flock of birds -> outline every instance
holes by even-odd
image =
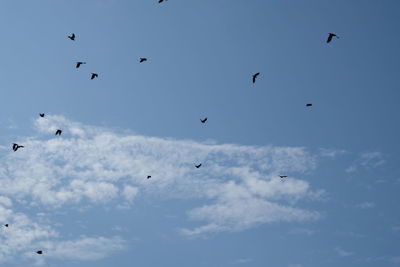
[[[333,33],[329,33],[327,38],[326,43],[330,43],[334,38],[340,39],[337,35]],[[13,151],[15,152],[19,149],[25,147],[22,145],[20,145],[16,143],[13,143],[12,146]],[[260,74],[260,72],[258,72],[252,75],[252,83],[254,84]],[[70,40],[75,41],[76,37],[76,36],[73,32],[72,34],[67,36]],[[77,62],[76,63],[76,68],[80,68],[81,65],[86,64],[86,62],[79,61]],[[96,78],[98,78],[98,74],[96,73],[91,73],[90,79],[92,80]],[[62,130],[61,129],[57,129],[55,133],[56,136],[60,136],[62,134]],[[143,57],[144,58],[139,58],[139,63],[142,63],[148,61],[148,59]],[[208,118],[206,116],[204,119],[200,119],[200,121],[203,125],[207,122]],[[195,168],[200,169],[198,168],[202,167],[202,163],[198,163],[200,164],[194,164]],[[43,254],[43,250],[39,250],[35,253],[40,255]],[[278,176],[282,179],[289,177],[286,175],[280,175]],[[43,113],[39,113],[39,116],[43,118],[46,115]],[[305,107],[312,107],[312,103],[308,103]],[[158,3],[161,3],[168,0],[159,0]],[[8,228],[10,224],[4,224],[4,227]],[[152,177],[152,176],[148,174],[147,179],[153,178]]]

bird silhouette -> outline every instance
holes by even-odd
[[[314,105],[311,103],[308,104],[306,104],[306,107],[310,107]]]
[[[280,178],[287,178],[289,176],[283,175],[279,175]]]
[[[68,38],[73,41],[75,41],[75,35],[73,32],[70,37],[69,35]]]
[[[16,144],[17,143],[13,143],[13,147],[12,147],[14,152],[18,150],[20,148],[24,148],[24,146]]]
[[[254,83],[255,83],[257,78],[260,74],[260,72],[255,73],[252,77],[253,84]]]
[[[147,61],[147,58],[140,58],[140,63]]]
[[[39,113],[40,117],[44,117],[46,115],[43,113]]]
[[[201,123],[205,123],[208,119],[207,117],[203,119],[200,119]]]
[[[8,228],[9,226],[9,224],[5,224],[4,226]]]
[[[93,80],[93,79],[98,77],[98,74],[96,73],[92,73],[91,76],[91,80]]]
[[[147,178],[148,179],[149,179],[153,176],[148,175]]]
[[[329,33],[328,37],[326,42],[329,43],[332,41],[333,37],[336,37],[338,40],[339,38],[336,34],[332,33]]]
[[[57,129],[55,135],[61,135],[62,134],[62,130],[61,129]]]
[[[201,163],[197,165],[194,166],[197,168],[199,168],[203,165]]]
[[[76,68],[79,68],[82,64],[86,64],[86,62],[76,62]]]
[[[158,3],[162,3],[163,2],[168,0],[159,0]]]
[[[43,251],[41,250],[36,251],[37,254],[43,254]]]

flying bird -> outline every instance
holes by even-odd
[[[24,146],[16,144],[17,143],[13,143],[13,147],[12,147],[14,152],[18,150],[20,148],[24,148]]]
[[[203,119],[200,119],[201,123],[205,123],[208,119],[207,117]]]
[[[260,72],[255,73],[252,77],[253,84],[254,83],[255,83],[257,78],[260,74]]]
[[[148,174],[147,179],[150,179],[152,177],[149,175]]]
[[[332,41],[333,37],[336,37],[338,40],[339,38],[336,34],[332,33],[329,33],[328,37],[326,42],[329,43]]]
[[[43,254],[43,251],[41,250],[35,252],[38,254]]]
[[[46,115],[43,113],[39,113],[40,117],[44,117]]]
[[[197,168],[199,168],[203,165],[201,163],[197,165],[194,166]]]
[[[82,64],[86,64],[86,62],[76,62],[76,68],[79,68]]]
[[[93,80],[93,79],[98,77],[98,74],[96,73],[92,73],[91,76],[91,80]]]
[[[140,63],[147,61],[147,58],[140,58]]]
[[[61,135],[62,134],[62,130],[61,129],[57,129],[55,135]]]
[[[310,103],[305,105],[307,106],[305,107],[310,107],[314,105]]]
[[[9,227],[9,224],[6,224],[3,226],[8,227]]]
[[[279,175],[280,178],[287,178],[289,176],[283,175]]]
[[[168,0],[159,0],[158,3],[162,3],[163,2]]]
[[[75,35],[73,32],[70,37],[69,35],[68,38],[73,41],[75,41]]]

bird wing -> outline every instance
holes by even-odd
[[[327,43],[331,42],[331,41],[333,37],[332,33],[331,35],[330,33],[327,39]]]

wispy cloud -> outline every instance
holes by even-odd
[[[362,209],[370,209],[375,207],[377,205],[373,202],[362,202],[364,203],[357,204],[356,207]]]
[[[378,152],[367,152],[363,153],[355,160],[353,164],[349,166],[346,170],[347,173],[353,173],[359,170],[359,168],[369,169],[374,168],[381,166],[386,162],[382,153]]]
[[[315,233],[318,233],[318,230],[309,229],[305,228],[296,228],[291,230],[290,229],[289,234],[301,235],[305,235],[310,236],[317,234]]]
[[[324,157],[335,158],[338,156],[348,153],[346,150],[340,149],[335,149],[321,148],[319,152],[320,156]]]
[[[117,251],[123,250],[126,246],[125,241],[119,237],[106,238],[104,237],[82,237],[76,240],[56,242],[41,242],[40,246],[44,248],[47,257],[65,260],[98,260],[104,258]]]
[[[253,262],[253,259],[249,258],[240,258],[242,259],[238,259],[232,262],[232,264],[244,264],[248,263]]]
[[[347,251],[339,247],[336,247],[335,250],[340,257],[348,257],[354,255],[354,253],[353,252]]]
[[[38,264],[44,263],[45,258],[69,259],[74,260],[88,260],[99,259],[106,256],[112,252],[123,249],[124,245],[123,241],[117,237],[110,238],[100,237],[93,238],[89,237],[85,237],[74,241],[63,240],[59,233],[50,226],[44,225],[33,220],[23,213],[17,213],[12,210],[11,201],[8,201],[5,197],[1,197],[0,212],[0,222],[9,224],[9,227],[4,227],[0,232],[0,262],[6,262],[17,259],[23,261],[27,259],[31,259]],[[44,256],[39,256],[34,252],[38,250],[44,250]]]
[[[132,134],[122,134],[103,128],[84,125],[61,116],[48,116],[34,121],[36,132],[33,136],[20,140],[25,148],[16,152],[4,152],[0,165],[1,201],[11,200],[32,205],[40,205],[53,209],[57,209],[67,205],[79,208],[84,201],[96,205],[103,205],[113,201],[124,207],[133,206],[137,197],[150,197],[154,195],[167,198],[204,200],[205,204],[188,211],[188,217],[199,225],[192,228],[183,227],[180,232],[189,236],[194,236],[225,231],[241,231],[265,223],[313,220],[319,217],[318,212],[306,210],[300,207],[299,201],[305,199],[315,199],[319,193],[310,189],[309,183],[296,177],[305,175],[316,167],[316,159],[303,147],[267,147],[245,146],[230,144],[210,144],[192,141],[149,137]],[[74,244],[78,247],[84,245],[89,247],[94,238],[55,244],[45,243],[56,255],[60,255],[63,244]],[[54,137],[54,131],[60,127],[63,131],[62,137]],[[291,175],[284,182],[277,176],[282,173]],[[203,167],[199,169],[194,168],[194,163],[203,163]],[[49,238],[53,238],[51,229],[42,234],[49,234]],[[113,238],[118,248],[120,243]],[[152,175],[152,179],[146,179],[147,175]],[[64,258],[73,253],[67,253]]]

